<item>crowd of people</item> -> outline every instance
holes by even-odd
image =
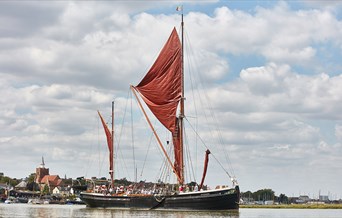
[[[183,193],[203,191],[203,189],[199,190],[199,188],[197,184],[194,186],[185,185],[181,185],[178,187],[178,191],[177,193],[175,185],[170,186],[168,185],[162,185],[154,184],[153,187],[137,187],[131,184],[131,185],[126,186],[120,185],[113,188],[112,187],[108,187],[105,185],[96,185],[94,189],[95,194],[96,193],[102,193],[106,195],[134,195],[132,194],[139,195],[166,195]]]

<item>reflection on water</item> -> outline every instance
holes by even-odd
[[[93,208],[86,208],[85,206],[75,205],[41,205],[19,204],[11,204],[7,205],[3,204],[0,204],[0,217],[33,217],[37,218],[56,217],[87,217],[91,218],[96,217],[150,217],[177,218],[218,217],[222,217],[239,218],[239,211],[219,212],[199,212],[181,211],[183,212],[176,211],[134,210],[103,209]]]
[[[198,212],[186,211],[182,212],[176,211],[163,211],[129,210],[107,209],[101,209],[87,208],[82,205],[41,205],[19,204],[0,204],[0,218],[25,217],[39,218],[70,217],[84,217],[88,218],[105,217],[150,217],[154,218],[158,217],[167,218],[180,218],[215,217],[219,218],[223,217],[234,218],[295,218],[299,217],[304,218],[342,218],[342,210],[334,209],[251,209],[243,208],[238,211],[220,212]]]
[[[274,218],[327,218],[342,218],[342,210],[338,209],[264,209],[260,208],[256,209],[249,209],[245,208],[247,209],[240,209],[240,215],[239,213],[240,218],[269,218],[267,217]]]
[[[144,217],[152,217],[175,218],[181,218],[214,217],[222,217],[239,218],[239,211],[219,212],[211,212],[205,211],[201,212],[179,211],[166,211],[150,210],[152,211],[146,210],[126,210],[104,209],[100,209],[82,208],[77,211],[75,210],[73,215],[77,216],[81,215],[87,217]]]

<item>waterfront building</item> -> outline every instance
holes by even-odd
[[[64,187],[58,186],[56,187],[52,190],[52,194],[58,196],[70,196],[68,195],[72,194],[71,192],[71,188],[69,187]]]
[[[44,187],[48,185],[49,191],[51,194],[53,190],[56,187],[61,186],[63,182],[62,181],[58,175],[50,175],[49,172],[49,168],[46,168],[45,166],[44,159],[42,156],[42,162],[39,167],[36,168],[36,174],[35,181],[39,186],[41,191],[43,191]]]

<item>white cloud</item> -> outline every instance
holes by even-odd
[[[221,52],[237,55],[247,55],[256,54],[261,55],[270,62],[282,64],[294,64],[298,66],[304,66],[316,70],[321,70],[321,63],[317,57],[319,52],[317,49],[321,49],[320,45],[329,43],[337,47],[341,50],[342,40],[341,21],[336,18],[334,12],[327,10],[310,9],[306,10],[291,10],[287,3],[283,2],[278,4],[273,8],[265,8],[257,7],[254,14],[237,10],[232,10],[227,7],[223,7],[216,9],[213,17],[197,13],[191,13],[186,17],[187,22],[192,24],[186,27],[191,30],[192,35],[202,36],[206,34],[206,37],[198,37],[195,46],[204,47],[210,51]]]
[[[335,127],[335,135],[339,141],[340,143],[342,140],[342,125],[338,125],[338,123]]]
[[[254,95],[267,95],[283,91],[284,88],[282,83],[285,78],[289,76],[289,66],[281,66],[279,67],[275,64],[272,63],[265,67],[258,67],[250,68],[241,71],[240,76],[242,80],[246,83],[250,91]]]

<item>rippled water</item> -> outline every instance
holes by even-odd
[[[225,212],[187,212],[165,211],[146,211],[126,210],[104,209],[98,209],[86,208],[85,206],[75,205],[41,205],[19,204],[0,204],[0,218],[25,217],[44,218],[48,217],[52,218],[57,217],[121,217],[146,217],[181,218],[214,217],[221,218],[219,217],[242,218],[266,218],[270,217],[275,218],[295,218],[299,217],[306,218],[342,218],[342,210],[336,209],[240,209],[239,211]]]

